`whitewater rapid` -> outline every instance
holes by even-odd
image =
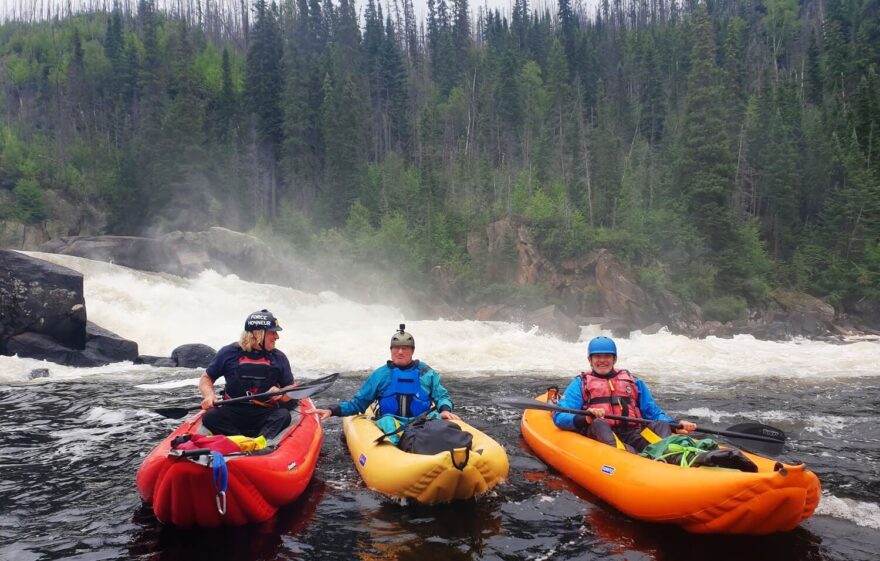
[[[577,372],[585,367],[585,340],[603,332],[596,326],[583,326],[579,342],[565,342],[532,326],[511,323],[439,319],[413,319],[392,303],[359,304],[329,291],[313,294],[285,287],[243,281],[234,275],[223,276],[208,270],[193,278],[138,271],[119,266],[70,256],[30,253],[35,257],[74,269],[84,275],[84,295],[89,320],[139,344],[140,354],[168,356],[177,345],[200,342],[216,349],[237,339],[247,314],[266,307],[278,317],[283,327],[278,345],[290,358],[295,370],[306,374],[333,371],[366,371],[386,359],[389,337],[402,322],[417,340],[417,356],[446,375],[551,376]],[[866,340],[840,344],[806,340],[779,342],[757,340],[746,334],[729,339],[707,338],[699,341],[664,331],[649,336],[635,331],[629,338],[619,339],[620,364],[650,379],[660,376],[690,385],[709,380],[774,376],[805,380],[849,377],[880,376],[880,340]],[[71,369],[52,364],[2,357],[0,361],[0,382],[24,381],[31,368],[48,367],[52,376],[78,376],[140,367],[121,365],[91,369]]]

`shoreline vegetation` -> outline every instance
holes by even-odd
[[[67,237],[122,236],[157,239],[207,232],[216,226],[254,234],[283,256],[295,255],[301,282],[327,280],[344,294],[354,294],[356,285],[400,287],[425,304],[424,313],[519,321],[537,312],[564,332],[590,318],[621,331],[659,324],[696,337],[750,332],[767,338],[834,337],[880,330],[880,158],[876,158],[880,116],[880,22],[867,6],[849,9],[840,1],[766,0],[760,3],[618,4],[580,13],[566,0],[545,11],[516,0],[510,13],[487,11],[462,0],[429,2],[425,22],[416,21],[410,0],[397,11],[368,0],[361,15],[351,1],[254,3],[243,13],[237,2],[179,2],[166,12],[146,0],[88,13],[20,14],[0,25],[0,247],[31,250]],[[339,262],[363,273],[354,278],[338,269]]]

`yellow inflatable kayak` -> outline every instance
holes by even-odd
[[[406,453],[387,441],[380,443],[375,442],[383,433],[374,422],[371,408],[365,415],[343,417],[343,428],[350,454],[358,471],[368,487],[392,497],[412,499],[424,504],[442,503],[458,499],[468,499],[485,492],[508,476],[509,462],[504,448],[482,432],[462,421],[451,421],[473,436],[472,450],[461,449],[430,455]]]
[[[788,465],[753,454],[745,453],[758,467],[757,473],[710,467],[689,468],[651,460],[604,444],[571,431],[556,428],[550,412],[530,409],[523,414],[521,428],[524,438],[533,451],[547,463],[620,511],[634,518],[652,522],[676,524],[693,533],[762,534],[791,530],[813,513],[819,501],[820,485],[817,476],[802,465]],[[547,401],[545,394],[537,400]]]

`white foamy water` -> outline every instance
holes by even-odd
[[[264,308],[272,310],[284,328],[277,346],[289,356],[296,372],[369,371],[387,359],[389,338],[402,321],[417,340],[417,357],[448,375],[529,375],[570,376],[585,367],[585,340],[601,332],[594,326],[584,326],[580,343],[566,342],[530,326],[501,322],[446,320],[411,320],[390,304],[363,305],[329,292],[313,294],[290,288],[244,281],[233,275],[223,276],[209,270],[192,279],[142,272],[115,265],[70,256],[31,253],[36,257],[82,272],[88,319],[139,344],[139,353],[166,356],[177,346],[186,343],[202,343],[218,348],[237,339],[248,313]],[[745,334],[731,339],[696,340],[666,332],[647,336],[637,332],[627,339],[618,339],[620,364],[652,380],[656,375],[698,385],[700,381],[771,375],[799,379],[880,375],[880,341],[869,340],[840,345],[805,340],[788,342],[759,341]],[[0,381],[22,381],[32,368],[49,368],[52,379],[124,370],[140,371],[147,366],[117,365],[95,369],[73,369],[36,361],[0,357]]]
[[[850,520],[861,526],[880,530],[880,505],[874,503],[866,502],[845,498],[841,498],[828,494],[823,494],[815,513],[819,515],[825,515]]]

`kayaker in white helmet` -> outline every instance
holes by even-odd
[[[647,430],[662,438],[672,435],[671,423],[676,423],[655,402],[646,384],[624,369],[615,369],[617,358],[617,347],[612,339],[603,336],[592,339],[587,347],[590,370],[575,377],[565,390],[558,404],[560,407],[584,410],[584,415],[558,412],[553,414],[554,423],[560,428],[580,432],[589,437],[612,446],[638,452],[644,449],[649,443],[645,436],[654,436],[643,431]],[[606,414],[639,418],[654,421],[647,426],[629,422],[604,418]],[[696,424],[688,421],[679,421],[681,428],[674,432],[685,434],[696,430]]]
[[[422,414],[449,420],[459,420],[458,416],[452,412],[453,405],[448,392],[440,382],[440,375],[426,364],[413,359],[415,344],[413,336],[405,330],[405,325],[401,323],[399,329],[393,334],[390,344],[391,360],[374,371],[351,400],[345,401],[326,409],[316,409],[305,413],[316,413],[322,421],[332,416],[347,416],[363,413],[374,402],[378,402],[378,416],[377,425],[386,432],[395,430],[397,424]],[[397,444],[398,435],[390,435],[389,440]],[[436,411],[428,413],[433,406]]]

